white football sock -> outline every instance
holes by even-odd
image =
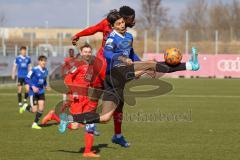
[[[190,62],[186,62],[186,70],[192,70],[192,64]]]

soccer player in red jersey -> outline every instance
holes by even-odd
[[[103,86],[103,82],[105,78],[105,74],[107,65],[103,52],[106,41],[109,35],[112,31],[112,28],[110,24],[106,18],[99,23],[86,29],[78,33],[72,37],[72,44],[75,46],[80,37],[92,35],[98,32],[102,32],[103,36],[102,45],[97,54],[96,58],[102,61],[102,63],[97,63],[103,65],[99,66],[101,70],[99,71],[99,67],[96,71],[95,69],[94,71],[99,73],[99,76],[95,77],[94,80],[93,84],[94,82],[95,86],[99,86],[99,88]],[[113,115],[114,123],[114,130],[115,134],[112,139],[112,142],[116,143],[115,142],[115,138],[119,139],[123,137],[122,134],[121,130],[123,115],[122,107],[117,107],[121,109],[115,111]],[[120,7],[119,12],[123,18],[125,22],[126,27],[128,27],[132,28],[135,24],[135,11],[131,8],[127,6],[124,6]],[[125,141],[126,142],[119,144],[124,147],[128,147],[129,143]],[[119,103],[123,106],[125,104]],[[94,66],[98,67],[98,64]]]
[[[76,57],[75,56],[74,49],[70,48],[68,52],[69,56],[68,54],[68,57],[64,58],[64,66],[62,68],[62,75],[66,75],[67,73],[65,72],[68,72],[72,67],[72,63]]]
[[[71,114],[73,115],[75,114],[79,114],[87,112],[96,112],[97,107],[98,103],[98,98],[97,100],[93,100],[89,98],[88,93],[91,86],[92,77],[91,70],[93,70],[93,64],[94,58],[92,55],[92,47],[88,44],[84,44],[80,49],[80,56],[82,56],[78,59],[74,59],[70,61],[71,65],[70,64],[71,67],[67,73],[67,74],[63,75],[64,77],[64,82],[70,91],[67,93],[68,97],[68,104],[66,104],[66,106],[70,107],[69,109]],[[96,130],[96,128],[95,124],[88,124],[86,125],[85,126],[85,149],[83,155],[83,157],[95,158],[100,156],[93,151],[91,150],[93,145],[94,139],[94,134]],[[81,125],[81,124],[74,122],[76,123],[70,123],[68,126],[69,129],[73,129],[73,130],[77,129],[82,126]],[[65,109],[65,105],[62,105],[60,109]]]
[[[70,68],[71,70],[71,64],[70,64],[76,57],[75,56],[74,49],[70,48],[68,51],[68,55],[69,53],[68,58],[67,56],[64,60],[64,65],[63,69],[66,69],[64,70],[62,71],[65,72],[69,70]],[[66,100],[66,94],[63,94],[63,100]],[[67,73],[63,73],[63,75],[65,74]]]
[[[98,104],[98,100],[91,100],[88,96],[88,92],[91,86],[92,74],[89,74],[93,68],[93,62],[94,60],[92,54],[92,49],[90,45],[88,44],[84,44],[80,49],[81,58],[83,59],[77,60],[76,59],[77,62],[74,67],[66,77],[66,78],[71,81],[66,82],[69,84],[67,84],[70,90],[70,98],[69,98],[72,102],[70,105],[70,112],[72,115],[77,114],[88,112],[96,112],[96,109]],[[94,140],[94,132],[96,129],[96,127],[94,123],[93,124],[89,124],[85,125],[85,150],[83,154],[84,157],[100,157],[100,156],[92,151],[91,150]],[[79,127],[78,123],[70,123],[70,124],[69,128],[74,129],[78,129]]]
[[[70,48],[68,51],[68,55],[69,53],[68,58],[67,56],[64,60],[65,63],[69,63],[71,60],[75,58],[75,56],[74,49]]]

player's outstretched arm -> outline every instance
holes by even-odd
[[[104,20],[103,20],[99,23],[93,26],[87,28],[76,34],[72,37],[72,44],[75,45],[76,45],[76,43],[79,39],[80,37],[93,35],[94,34],[98,32],[103,32],[104,28],[104,26],[106,26],[108,22],[107,21],[105,18]]]

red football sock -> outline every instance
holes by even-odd
[[[51,119],[57,121],[55,122],[60,123],[60,118],[54,113],[53,112]]]
[[[120,112],[115,111],[113,115],[114,121],[114,126],[115,134],[121,134],[121,130],[122,120],[123,114],[124,113]]]
[[[91,133],[85,132],[85,149],[84,153],[88,153],[91,152],[91,149],[93,145],[94,140],[94,136],[93,133]]]

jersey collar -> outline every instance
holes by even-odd
[[[116,31],[117,30],[113,30],[113,32],[122,38],[125,38],[125,36],[124,36]]]
[[[45,69],[43,68],[39,65],[37,67],[41,72],[45,72]]]
[[[25,57],[27,56],[18,55],[23,59],[27,58]]]

